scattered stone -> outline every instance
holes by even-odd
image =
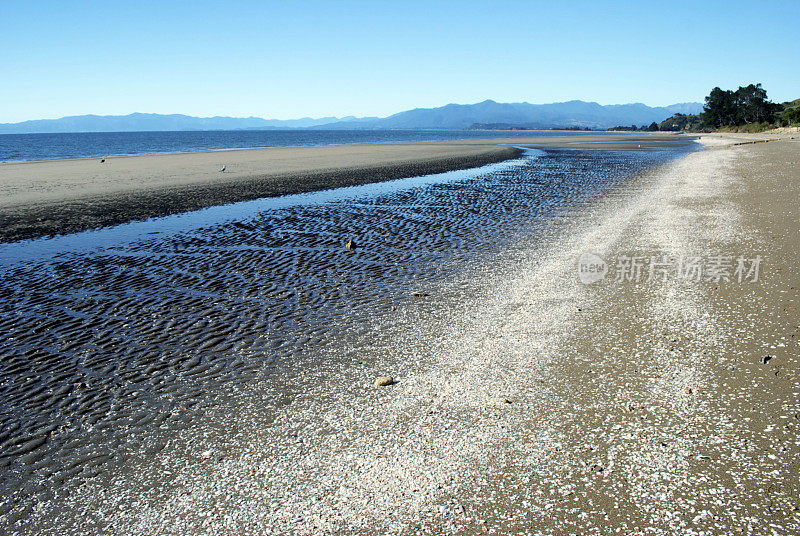
[[[761,360],[762,364],[766,364],[775,356],[768,355],[764,355]]]
[[[349,239],[345,244],[345,248],[349,251],[354,251],[357,247],[353,239]]]
[[[395,383],[394,378],[391,376],[381,376],[376,379],[374,383],[375,388],[376,387],[380,387],[389,386]]]
[[[502,401],[505,404],[511,404],[514,402],[508,398],[503,398]]]
[[[207,451],[203,451],[200,455],[200,458],[205,459],[209,459],[213,456],[213,452],[210,450],[205,450]]]
[[[412,296],[416,298],[421,298],[429,296],[430,295],[426,292],[422,291],[414,291],[413,293],[412,291]]]

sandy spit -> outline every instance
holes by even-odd
[[[560,146],[629,147],[631,143],[648,144],[663,143],[676,138],[671,135],[617,136],[584,136],[517,138],[437,142],[256,149],[113,157],[72,159],[0,163],[0,241],[13,241],[50,235],[64,234],[241,201],[398,179],[480,166],[516,157],[520,152],[508,145],[546,147]]]
[[[449,146],[422,144],[390,144],[349,146],[286,148],[113,157],[104,159],[74,159],[0,164],[0,241],[11,241],[47,235],[63,234],[258,198],[307,192],[475,167],[516,157],[520,153],[511,147]]]

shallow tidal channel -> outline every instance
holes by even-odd
[[[186,429],[206,426],[224,431],[237,416],[213,411],[258,387],[262,425],[266,426],[297,396],[311,396],[300,379],[307,372],[366,366],[379,357],[363,351],[378,346],[392,353],[392,339],[382,327],[423,307],[436,307],[448,284],[501,259],[501,253],[519,242],[536,243],[565,230],[570,215],[604,196],[622,190],[644,172],[695,149],[688,141],[685,146],[623,150],[585,149],[528,150],[521,159],[481,168],[296,196],[258,200],[61,237],[0,245],[0,528],[23,533],[43,510],[58,515],[58,508],[43,508],[80,493],[83,485],[115,478],[158,454]]]

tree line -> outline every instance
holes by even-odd
[[[775,127],[800,124],[800,99],[782,104],[773,103],[768,99],[766,90],[758,83],[731,90],[723,90],[716,86],[705,99],[704,111],[700,114],[676,114],[660,123],[654,122],[647,126],[620,126],[610,130],[635,131],[708,131],[720,129],[764,130]]]

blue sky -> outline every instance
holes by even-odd
[[[406,109],[486,100],[541,103],[579,99],[605,104],[639,102],[654,106],[702,99],[713,86],[730,87],[761,81],[774,101],[800,98],[800,71],[797,67],[799,2],[706,1],[680,2],[461,1],[457,2],[318,2],[99,1],[0,1],[0,123],[83,114],[121,114],[141,112],[293,118],[305,116],[386,115]]]

